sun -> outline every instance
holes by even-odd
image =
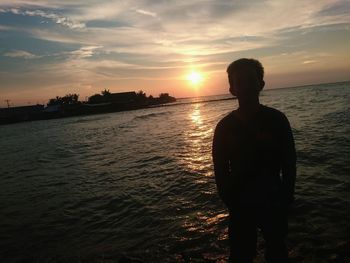
[[[197,85],[203,81],[203,77],[201,73],[194,71],[191,72],[191,73],[187,75],[187,80],[191,82],[192,85]]]

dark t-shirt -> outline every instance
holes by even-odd
[[[215,177],[220,197],[228,207],[237,206],[243,206],[280,205],[288,202],[287,200],[293,198],[295,177],[295,162],[296,160],[294,142],[292,132],[287,118],[283,113],[275,109],[260,104],[258,112],[250,119],[247,121],[240,120],[233,111],[227,115],[217,124],[214,135],[212,152],[214,165]]]

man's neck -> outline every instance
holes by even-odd
[[[239,107],[236,112],[237,112],[237,115],[241,118],[239,119],[245,120],[249,119],[257,113],[261,105],[259,101],[259,98],[256,99],[248,102],[244,102],[244,103],[239,101]]]

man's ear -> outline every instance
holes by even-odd
[[[260,91],[263,90],[263,89],[265,85],[265,81],[262,80],[261,82],[261,86]]]

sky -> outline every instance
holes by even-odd
[[[201,96],[228,93],[226,68],[230,62],[243,57],[258,59],[264,65],[266,89],[350,80],[350,1],[314,0],[293,1],[269,0],[264,1],[252,0],[179,0],[173,1],[157,0],[124,0],[114,1],[80,0],[75,1],[63,0],[0,0],[0,107],[5,107],[7,98],[13,106],[41,103],[45,105],[50,98],[71,93],[78,93],[80,101],[107,88],[112,92],[136,91],[143,90],[148,95],[157,96],[164,91],[175,97]],[[189,82],[189,76],[194,73],[201,76],[199,83]]]

